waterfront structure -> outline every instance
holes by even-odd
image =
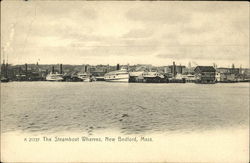
[[[152,82],[153,80],[156,81],[156,79],[160,78],[164,78],[164,76],[163,75],[159,73],[154,71],[155,72],[145,71],[137,71],[135,72],[130,72],[130,80],[128,81],[133,82]]]
[[[205,83],[203,84],[210,83],[215,83],[216,80],[215,79],[216,69],[215,71],[214,67],[210,66],[197,66],[194,71],[195,71],[195,75],[196,83]]]
[[[145,82],[150,83],[160,83],[167,82],[163,79],[165,79],[165,76],[161,73],[157,72],[153,71],[155,72],[145,72],[142,74],[144,78]]]
[[[164,75],[160,74],[162,73],[156,72],[145,72],[142,74],[145,82],[148,83],[162,83],[166,82]]]
[[[216,72],[216,82],[236,82],[236,79],[235,74],[229,73],[224,73]]]
[[[164,73],[171,73],[175,76],[177,74],[181,74],[185,72],[187,72],[186,67],[181,65],[176,65],[174,61],[173,64],[173,65],[168,66],[164,68]]]
[[[248,68],[243,69],[241,68],[240,78],[238,78],[242,81],[250,81],[250,69]]]
[[[185,82],[192,83],[196,81],[195,75],[189,74],[185,75],[183,75],[183,78],[187,81]]]
[[[10,74],[13,81],[41,81],[45,80],[46,76],[47,76],[48,72],[47,70],[44,70],[39,67],[38,63],[36,64],[30,64],[28,65],[27,63],[23,65],[12,66],[12,72],[11,70]]]
[[[117,66],[103,65],[97,65],[95,66],[86,64],[78,65],[62,65],[56,64],[58,65],[38,65],[38,63],[34,64],[13,65],[2,62],[1,67],[1,79],[9,79],[9,81],[44,81],[50,72],[54,72],[51,74],[62,74],[63,78],[63,81],[82,81],[77,74],[84,75],[85,72],[91,75],[91,79],[98,81],[105,81],[104,75],[110,72],[117,71]],[[162,66],[158,67],[150,65],[137,65],[130,65],[128,68],[128,65],[119,65],[119,67],[125,67],[129,73],[129,82],[164,82],[169,83],[182,82],[183,78],[188,82],[195,82],[198,80],[197,75],[195,76],[194,67],[186,67],[182,66],[182,74],[180,67],[176,66]],[[225,67],[216,68],[215,79],[216,82],[248,82],[250,79],[250,68],[237,68],[233,66],[230,68],[223,68]],[[160,77],[156,74],[158,73],[164,76],[164,80]],[[53,68],[58,66],[58,69]],[[3,83],[6,80],[2,80]]]
[[[104,75],[109,72],[111,68],[110,67],[109,65],[105,66],[106,65],[99,65],[95,66],[95,68],[90,69],[90,72],[92,76],[92,80],[93,79],[96,81],[105,81],[104,79]],[[116,70],[115,68],[114,71]]]
[[[219,82],[236,82],[240,76],[240,70],[239,68],[235,68],[233,64],[232,68],[216,68],[216,81]]]
[[[0,81],[3,82],[8,82],[9,81],[8,74],[8,65],[9,67],[8,62],[8,58],[6,64],[5,62],[4,53],[3,55],[3,62],[1,66]]]
[[[130,77],[129,82],[133,82],[146,83],[166,83],[168,82],[168,78],[162,73],[154,71],[140,71],[138,72],[130,72]]]
[[[144,80],[144,79],[143,75],[144,71],[134,71],[136,72],[131,72],[129,73],[130,79],[129,77],[129,82],[143,82]]]
[[[6,65],[3,61],[3,64],[1,66],[1,80],[0,81],[3,82],[8,82],[9,81],[8,74],[8,66],[7,62]]]

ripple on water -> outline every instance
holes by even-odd
[[[42,82],[33,83],[25,82],[20,83],[10,82],[2,88],[3,94],[11,94],[11,96],[4,96],[1,100],[2,104],[1,111],[1,123],[3,132],[12,131],[19,129],[26,131],[34,131],[43,130],[46,132],[71,131],[86,131],[91,134],[102,129],[110,129],[119,130],[123,133],[141,133],[155,131],[184,131],[206,130],[236,126],[248,126],[249,96],[249,87],[248,83],[244,83],[208,85],[204,85],[188,84],[184,85],[172,84],[163,84],[159,85],[151,84],[129,84],[125,86],[118,84],[114,85],[103,82],[97,83],[93,83],[90,88],[88,84],[76,83],[61,83],[58,87],[56,83]],[[235,98],[231,97],[235,94]]]

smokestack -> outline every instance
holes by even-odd
[[[180,65],[180,72],[182,75],[183,70],[181,64]]]
[[[19,75],[20,75],[22,70],[20,66],[19,69]]]
[[[175,62],[173,62],[173,72],[174,78],[176,75],[176,69]]]
[[[87,72],[88,68],[86,64],[85,67],[84,71]]]
[[[52,73],[54,73],[54,66],[52,66]]]
[[[25,65],[25,75],[27,81],[28,70],[28,66],[26,62]]]
[[[28,68],[27,63],[25,63],[25,71],[26,75],[27,73]]]
[[[5,78],[8,78],[8,63],[6,63],[5,66],[5,73],[4,76],[5,74]]]
[[[62,64],[60,64],[60,72],[58,73],[62,74],[63,73]]]
[[[120,65],[118,63],[116,69],[117,70],[121,69],[120,68]]]
[[[164,67],[164,73],[167,73],[167,67]]]

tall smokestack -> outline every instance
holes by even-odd
[[[62,64],[60,64],[60,72],[58,73],[62,74],[63,73]]]
[[[19,67],[19,76],[21,73],[22,69],[23,68]]]
[[[180,65],[180,72],[182,75],[183,70],[181,64]]]
[[[116,69],[117,70],[121,69],[120,68],[120,65],[118,63]]]
[[[54,66],[52,66],[52,73],[54,73]]]
[[[6,63],[5,66],[5,75],[4,73],[5,78],[8,78],[8,63]]]
[[[87,65],[85,65],[84,70],[84,72],[87,72],[88,68]]]
[[[27,80],[28,70],[28,66],[26,62],[25,65],[25,76]]]
[[[174,78],[176,75],[176,69],[175,62],[173,62],[173,72]]]

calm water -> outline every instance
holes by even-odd
[[[11,82],[1,84],[1,127],[2,132],[20,131],[27,132],[34,132],[53,133],[61,131],[84,132],[91,134],[95,134],[95,132],[107,129],[115,130],[125,134],[149,133],[160,132],[189,132],[234,127],[239,128],[244,127],[248,127],[249,103],[249,83],[216,84],[208,85],[195,84],[191,83],[183,84],[153,84],[131,83],[111,83],[101,82],[83,83],[79,82],[75,83],[65,82]]]

